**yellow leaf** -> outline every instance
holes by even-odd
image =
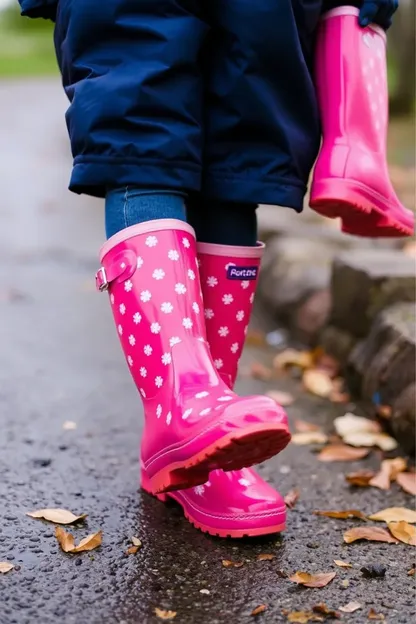
[[[336,572],[311,574],[304,572],[298,571],[288,579],[295,583],[303,585],[306,587],[318,588],[323,587],[329,584],[336,576]]]
[[[94,549],[101,545],[102,541],[102,531],[98,531],[97,533],[91,534],[82,540],[80,542],[78,546],[76,546],[72,552],[76,553],[85,551],[89,551]]]
[[[371,620],[384,621],[385,619],[384,615],[380,613],[381,614],[376,613],[374,609],[372,608],[371,608],[368,614],[368,619]]]
[[[294,397],[290,393],[272,390],[267,392],[266,395],[267,396],[273,400],[278,404],[284,407],[286,406],[290,406],[294,401]]]
[[[133,545],[138,547],[139,549],[142,545],[142,543],[140,539],[134,536],[131,539]]]
[[[163,610],[156,607],[154,610],[156,616],[161,619],[164,620],[171,620],[175,618],[177,614],[177,612],[169,610]]]
[[[361,459],[367,456],[369,452],[369,448],[353,448],[349,446],[341,444],[331,444],[326,447],[319,453],[318,458],[321,461],[327,462],[338,461],[353,461]]]
[[[334,563],[338,566],[344,568],[352,568],[352,564],[345,562],[341,560],[334,560]]]
[[[74,537],[72,534],[65,532],[65,530],[58,526],[55,532],[56,537],[63,551],[69,553],[77,553],[85,551],[89,551],[94,549],[101,545],[102,539],[102,531],[96,532],[98,533],[88,535],[87,537],[80,541],[79,545],[75,547]]]
[[[14,568],[14,564],[13,564],[9,562],[0,562],[0,574],[5,574],[12,570]]]
[[[267,605],[263,604],[264,605],[260,605],[254,609],[253,610],[251,613],[251,616],[255,616],[260,614],[267,610]]]
[[[243,566],[244,564],[244,562],[235,562],[228,560],[222,560],[222,565],[227,568],[232,567],[238,568]]]
[[[348,603],[342,607],[339,607],[339,610],[345,613],[352,613],[362,608],[362,604],[353,601]]]
[[[53,523],[66,525],[71,524],[75,522],[82,521],[87,517],[87,514],[76,515],[69,511],[64,509],[54,508],[50,509],[43,509],[31,512],[27,512],[26,515],[32,517],[32,518],[43,519]]]
[[[314,358],[312,352],[301,351],[297,351],[293,349],[287,349],[280,353],[274,358],[273,363],[274,368],[278,371],[283,371],[288,368],[295,366],[304,369],[311,368],[314,364]]]
[[[351,510],[335,511],[329,510],[327,511],[314,511],[313,514],[320,516],[324,516],[337,519],[346,519],[355,518],[367,520],[366,516],[359,510]]]
[[[346,474],[345,478],[349,484],[354,486],[365,487],[369,486],[371,480],[375,475],[374,471],[366,470],[361,470],[356,472]]]
[[[324,444],[328,441],[328,437],[323,433],[319,431],[309,431],[311,432],[294,433],[291,440],[293,444],[299,445],[320,444]]]
[[[126,552],[127,555],[134,555],[138,552],[139,548],[139,546],[135,546],[133,545],[128,548]]]
[[[306,390],[315,395],[324,398],[326,398],[330,396],[333,390],[333,382],[330,376],[324,371],[316,369],[310,369],[305,371],[302,381],[304,386]]]
[[[399,540],[404,543],[414,546],[416,546],[416,528],[412,525],[405,521],[401,521],[397,522],[392,522],[388,523],[388,527],[392,535]]]
[[[74,538],[72,534],[66,532],[65,530],[58,526],[55,531],[55,534],[59,544],[64,552],[72,552],[75,546],[74,542]]]
[[[382,521],[387,523],[392,522],[396,522],[405,521],[411,523],[416,523],[416,511],[409,509],[401,507],[393,507],[391,508],[387,508],[369,516],[369,519],[377,521]]]
[[[272,554],[264,553],[265,554],[260,554],[257,556],[257,560],[260,561],[269,561],[274,559],[276,555]]]
[[[287,621],[292,624],[307,624],[310,622],[323,622],[324,620],[323,618],[317,615],[310,611],[295,611],[287,613]]]
[[[394,539],[386,529],[380,527],[366,526],[360,526],[362,527],[357,527],[347,530],[344,534],[344,542],[349,544],[358,540],[364,539],[370,541],[376,541],[388,543],[398,543],[396,539]]]

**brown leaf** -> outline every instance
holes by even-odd
[[[177,614],[178,613],[170,610],[163,610],[156,607],[155,606],[154,612],[157,617],[163,620],[171,620],[175,618]]]
[[[253,610],[251,613],[251,616],[255,616],[260,614],[267,610],[267,605],[263,604],[264,605],[260,605],[254,609]]]
[[[56,537],[63,551],[69,553],[77,553],[85,551],[89,551],[94,549],[101,545],[102,539],[102,531],[92,534],[81,540],[77,547],[75,545],[74,540],[74,536],[58,526],[55,531]]]
[[[349,544],[358,540],[364,539],[370,541],[376,541],[390,543],[398,543],[398,541],[391,536],[389,532],[385,529],[380,527],[372,526],[362,526],[350,529],[345,532],[343,536],[345,542]]]
[[[338,619],[342,616],[336,611],[327,607],[328,606],[324,603],[319,603],[312,608],[312,609],[314,613],[322,614],[323,615],[327,618],[334,619]]]
[[[257,556],[257,560],[260,561],[269,561],[274,559],[276,555],[272,554],[264,553],[265,554],[260,554]]]
[[[305,371],[302,379],[304,388],[312,394],[324,398],[328,398],[331,394],[333,390],[333,383],[330,376],[324,371],[316,369],[310,369]]]
[[[142,543],[140,539],[134,536],[131,539],[133,545],[138,547],[139,549],[142,545]]]
[[[234,562],[230,560],[222,560],[222,565],[227,568],[233,567],[235,568],[239,568],[243,566],[244,564],[244,562]]]
[[[344,568],[352,568],[352,564],[345,562],[341,560],[334,560],[334,563],[338,566]]]
[[[399,540],[404,543],[409,545],[416,546],[416,528],[412,525],[405,521],[401,521],[397,522],[392,522],[388,523],[388,528],[392,535]]]
[[[396,475],[396,480],[399,485],[406,493],[416,496],[416,473],[406,472],[402,472]]]
[[[298,571],[288,579],[295,583],[300,584],[306,587],[319,588],[323,587],[329,584],[336,576],[336,572],[311,574],[304,572]]]
[[[259,362],[253,362],[250,369],[250,374],[254,379],[258,379],[264,381],[269,381],[272,376],[272,371],[266,366]]]
[[[354,461],[362,459],[368,455],[370,449],[364,448],[353,448],[349,446],[341,444],[331,444],[326,447],[319,453],[318,458],[321,461],[327,462],[338,461]]]
[[[139,548],[139,546],[133,546],[135,545],[131,546],[126,550],[126,555],[134,555],[138,552]]]
[[[411,576],[415,575],[415,567],[411,568],[409,571],[408,569],[407,575]]]
[[[0,562],[0,574],[5,574],[12,570],[14,568],[14,564],[13,564],[9,562]]]
[[[87,517],[87,514],[76,515],[69,511],[64,509],[55,508],[51,509],[43,509],[31,512],[27,512],[26,515],[32,517],[32,518],[43,519],[54,523],[66,525],[71,524],[75,522],[82,521]]]
[[[353,510],[333,511],[330,510],[326,511],[314,511],[313,514],[320,516],[324,516],[337,519],[345,519],[356,518],[366,520],[367,518],[361,511],[357,510]]]
[[[295,611],[291,612],[287,612],[285,613],[287,617],[287,621],[292,624],[307,624],[310,622],[323,622],[324,618],[315,614],[310,611]]]
[[[406,460],[400,457],[396,457],[398,458],[384,460],[382,461],[380,470],[373,479],[370,480],[370,486],[376,487],[383,490],[388,490],[390,487],[390,482],[395,480],[398,474],[405,471],[407,466]]]
[[[416,511],[402,507],[393,507],[391,508],[387,508],[369,516],[370,520],[380,521],[388,523],[391,522],[396,522],[405,521],[411,523],[416,523]]]
[[[285,495],[284,501],[288,509],[293,509],[298,500],[300,496],[300,490],[297,488],[290,490],[286,496]]]
[[[295,401],[294,397],[290,393],[278,391],[271,390],[266,393],[266,397],[267,396],[273,400],[278,404],[284,407],[286,406],[290,406]]]
[[[368,618],[369,620],[373,620],[384,621],[385,619],[384,615],[380,613],[381,614],[377,614],[373,608],[371,608],[368,614]]]
[[[274,368],[278,371],[283,371],[288,368],[296,366],[296,367],[304,369],[311,368],[314,364],[314,360],[312,352],[301,351],[297,351],[293,349],[286,349],[280,353],[274,358],[273,363]]]
[[[318,425],[302,420],[299,419],[295,421],[295,430],[300,433],[313,432],[320,431],[321,429]]]
[[[324,444],[328,441],[328,437],[324,433],[320,431],[311,431],[309,432],[297,433],[293,433],[291,441],[296,445],[322,444]]]
[[[246,336],[245,343],[247,345],[261,347],[266,345],[267,344],[265,334],[259,331],[252,330],[250,329],[247,334]]]
[[[339,610],[345,613],[352,613],[362,608],[362,606],[360,603],[352,601],[341,607],[339,607]]]
[[[351,485],[362,487],[368,487],[371,480],[375,475],[374,471],[366,470],[361,470],[352,473],[348,473],[345,477],[348,483]]]

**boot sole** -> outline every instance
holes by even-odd
[[[183,462],[175,462],[167,466],[149,478],[151,490],[155,494],[184,489],[204,484],[208,480],[210,471],[220,469],[226,471],[239,470],[267,460],[282,451],[290,441],[291,436],[286,426],[265,424],[266,425],[256,425],[251,428],[247,428],[242,431],[230,433],[190,458]]]
[[[342,218],[342,232],[352,235],[366,237],[383,237],[383,238],[412,236],[414,232],[414,224],[411,216],[403,215],[397,215],[397,210],[383,197],[368,187],[353,180],[344,179],[340,180],[334,179],[327,179],[314,184],[310,202],[310,207],[320,214],[329,218]]]

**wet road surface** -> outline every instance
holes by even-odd
[[[157,622],[154,607],[176,611],[177,623],[205,622],[209,624],[287,621],[281,610],[304,611],[322,601],[333,609],[352,601],[360,602],[362,609],[341,619],[346,622],[366,622],[370,608],[384,615],[387,622],[409,624],[415,618],[414,577],[406,575],[415,560],[411,546],[370,543],[343,545],[342,532],[358,522],[315,517],[313,509],[359,509],[368,514],[390,506],[411,506],[410,498],[394,486],[389,494],[376,489],[350,490],[343,473],[364,467],[378,467],[377,455],[363,462],[327,464],[319,462],[309,447],[292,446],[259,468],[262,475],[285,494],[296,486],[302,491],[297,507],[288,513],[288,528],[284,536],[238,541],[209,538],[191,527],[175,504],[166,506],[138,490],[138,451],[143,413],[118,345],[106,297],[94,291],[97,251],[103,239],[102,207],[100,202],[67,193],[70,160],[63,119],[66,103],[55,81],[0,84],[2,115],[0,119],[1,180],[0,229],[0,560],[15,563],[15,569],[0,577],[0,623],[136,624]],[[103,544],[98,550],[75,555],[63,554],[55,540],[54,525],[24,516],[27,511],[46,507],[61,507],[89,515],[86,526],[72,529],[78,540],[94,530],[103,530]],[[303,394],[295,381],[282,380],[272,386],[295,393],[298,399],[289,409],[290,419],[303,418],[329,429],[333,416],[346,410]],[[338,573],[333,582],[324,589],[301,589],[282,576],[298,571]],[[388,568],[384,579],[365,579],[359,569],[370,563],[382,563]],[[240,393],[261,393],[271,385],[245,378],[239,381]],[[248,348],[243,362],[271,359],[271,353]],[[144,544],[135,557],[124,555],[133,534]],[[223,568],[221,560],[245,561],[242,568]],[[275,553],[274,561],[255,561],[259,553]],[[336,568],[334,558],[353,563],[352,569]],[[263,603],[269,608],[254,619],[250,612]],[[63,430],[64,421],[75,421],[76,430]]]

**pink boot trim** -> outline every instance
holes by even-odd
[[[329,12],[322,18],[318,32],[316,54],[316,86],[323,129],[323,144],[315,166],[311,191],[310,206],[319,213],[332,218],[341,217],[343,231],[350,234],[371,237],[395,237],[412,235],[414,228],[414,216],[400,202],[390,182],[386,156],[386,142],[388,122],[388,100],[386,58],[386,37],[384,31],[375,25],[362,29],[357,20],[359,11],[353,7],[340,7]]]
[[[236,376],[238,364],[253,303],[261,257],[265,246],[261,244],[254,248],[234,247],[198,243],[198,255],[206,318],[207,335],[212,356],[217,363],[221,360],[220,375],[231,387]],[[285,505],[282,496],[251,469],[245,469],[226,473],[220,470],[211,471],[207,483],[192,488],[157,496],[164,502],[170,497],[181,505],[188,520],[196,527],[212,535],[238,538],[279,532],[285,530],[286,514]],[[142,488],[151,493],[151,488],[142,466]],[[241,273],[243,269],[251,274],[247,281]],[[224,331],[220,331],[225,325],[230,331],[226,336]]]
[[[229,389],[219,375],[206,344],[202,296],[197,265],[195,240],[192,229],[184,222],[170,220],[160,220],[128,228],[108,241],[101,252],[102,267],[97,274],[97,288],[109,291],[113,314],[121,343],[132,375],[143,401],[146,423],[142,443],[142,461],[154,493],[185,488],[207,482],[209,471],[220,468],[227,470],[240,469],[266,459],[281,451],[290,441],[286,413],[267,397],[239,397]]]

